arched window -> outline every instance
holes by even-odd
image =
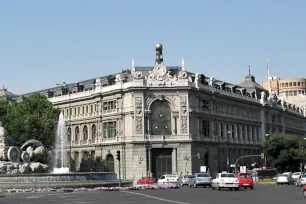
[[[96,137],[96,126],[94,123],[92,126],[92,141],[95,141]]]
[[[75,141],[79,141],[79,128],[78,125],[75,129]]]
[[[87,126],[84,126],[83,131],[83,140],[87,140],[88,138],[88,130]]]
[[[114,172],[114,157],[110,154],[109,153],[106,157],[105,164],[104,172]]]
[[[67,138],[68,142],[71,142],[71,128],[69,127],[67,131]]]
[[[171,127],[171,110],[168,102],[164,100],[156,100],[151,106],[151,114],[152,112],[151,119],[151,134],[154,135],[170,135],[172,134]]]

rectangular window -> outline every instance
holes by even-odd
[[[107,122],[103,123],[103,128],[104,138],[109,138],[116,137],[116,122],[114,121],[112,122]]]
[[[91,111],[89,112],[93,113],[93,105],[91,105]]]
[[[300,86],[300,82],[297,82],[298,86]]]
[[[294,96],[297,96],[297,91],[294,91]]]
[[[285,83],[285,87],[288,87],[288,83]]]
[[[291,87],[292,86],[292,82],[289,82],[289,86]]]
[[[202,100],[200,103],[200,108],[203,109],[209,109],[209,101],[205,100]]]
[[[293,86],[296,86],[296,82],[293,82]]]
[[[104,102],[103,105],[103,110],[107,110],[108,109],[107,102]]]
[[[210,121],[202,120],[201,123],[201,134],[205,136],[209,136]]]
[[[88,106],[86,106],[86,113],[88,113]]]

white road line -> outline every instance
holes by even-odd
[[[144,194],[140,193],[125,191],[123,191],[123,193],[127,193],[131,194],[138,195],[154,199],[167,202],[179,204],[188,204],[190,203],[186,203],[172,200],[165,199],[157,197]]]

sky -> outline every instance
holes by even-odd
[[[267,58],[269,58],[269,65],[271,74],[282,78],[305,77],[306,59],[306,0],[300,0],[246,0],[156,0],[152,1],[138,0],[84,1],[74,0],[24,1],[10,0],[0,2],[0,85],[17,94],[23,94],[52,87],[61,82],[71,83],[103,76],[118,72],[124,69],[130,69],[133,58],[136,66],[153,66],[155,61],[155,43],[162,43],[164,47],[164,61],[167,66],[180,66],[183,57],[186,69],[191,72],[199,73],[235,84],[242,82],[247,74],[249,65],[251,66],[251,71],[260,85],[267,75]]]

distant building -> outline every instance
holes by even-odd
[[[15,97],[16,99],[17,95],[9,91],[5,88],[2,89],[0,89],[0,100],[3,99],[4,99],[10,102],[14,100]]]

